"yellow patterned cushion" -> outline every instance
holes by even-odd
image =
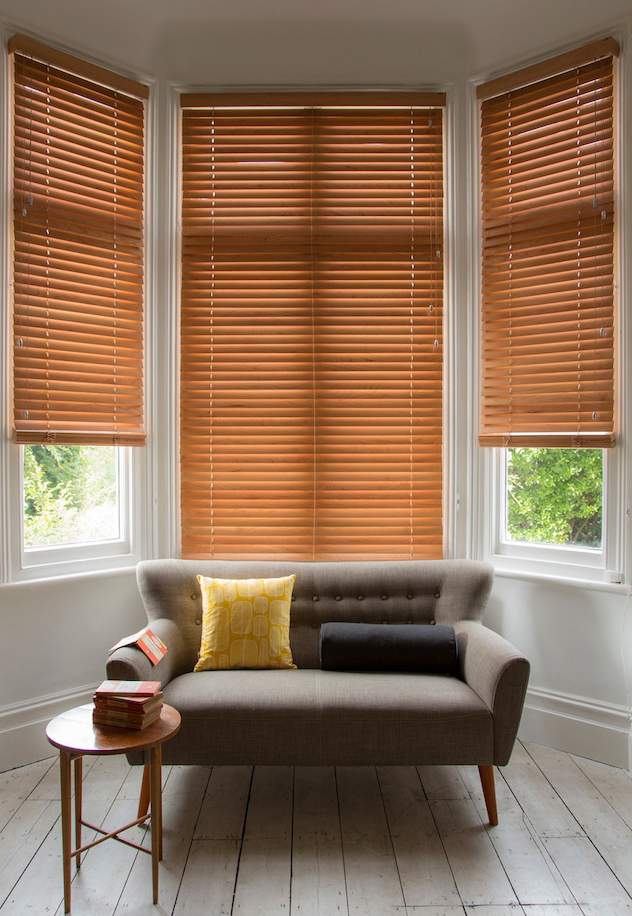
[[[265,579],[220,579],[198,575],[203,601],[203,622],[200,652],[194,671],[243,668],[295,668],[290,648],[289,633],[291,599],[295,576]]]

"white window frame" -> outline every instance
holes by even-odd
[[[145,408],[147,443],[144,447],[119,447],[119,507],[121,522],[119,539],[54,547],[25,549],[23,543],[22,448],[12,440],[11,380],[9,371],[11,352],[11,251],[12,215],[10,206],[5,207],[0,224],[0,584],[70,576],[80,574],[132,568],[142,559],[157,555],[155,482],[158,476],[157,453],[153,440],[159,399],[155,395],[157,376],[155,359],[157,332],[155,309],[157,259],[155,255],[157,231],[153,225],[156,212],[157,94],[154,79],[140,73],[124,73],[132,78],[141,80],[150,85],[150,97],[146,104],[145,129],[145,284],[144,288],[145,364]],[[12,199],[11,151],[12,147],[11,113],[12,109],[12,83],[7,42],[12,34],[25,31],[11,23],[0,22],[0,192],[5,202]],[[44,36],[34,35],[38,40],[117,72],[121,70],[115,63],[95,59],[79,48],[64,47]]]
[[[16,465],[11,476],[17,481],[17,486],[12,489],[14,504],[10,513],[14,530],[12,540],[12,566],[15,579],[48,576],[80,571],[84,569],[110,568],[114,565],[127,565],[126,560],[133,563],[133,522],[135,515],[133,501],[133,472],[134,458],[131,448],[117,447],[117,459],[119,528],[119,537],[99,541],[28,548],[24,547],[23,478],[23,462],[24,446],[14,446],[11,457]]]
[[[617,528],[610,520],[618,518],[614,497],[618,490],[619,456],[616,449],[603,449],[602,545],[598,548],[593,548],[511,541],[506,535],[505,527],[506,513],[506,450],[495,447],[491,456],[491,491],[495,504],[491,515],[489,557],[498,569],[515,569],[517,564],[526,571],[537,572],[608,582],[617,582],[623,577],[619,565]]]
[[[632,401],[628,394],[632,373],[627,363],[628,354],[632,354],[631,335],[632,323],[625,313],[632,289],[632,256],[629,251],[632,184],[626,177],[632,167],[630,144],[632,117],[627,110],[632,93],[632,56],[627,46],[632,38],[627,29],[619,27],[583,39],[572,46],[578,47],[593,39],[611,35],[619,40],[622,54],[615,60],[617,93],[615,100],[616,211],[615,216],[615,292],[617,303],[616,361],[618,369],[616,383],[619,425],[617,446],[604,450],[604,484],[602,545],[600,549],[513,542],[504,536],[506,490],[504,449],[479,447],[478,439],[480,375],[481,265],[480,256],[482,239],[480,209],[481,178],[480,171],[480,104],[476,95],[476,87],[493,74],[482,74],[468,83],[468,114],[470,149],[468,168],[470,187],[468,214],[471,243],[469,262],[470,277],[470,312],[468,327],[471,354],[469,411],[472,419],[472,432],[469,459],[470,483],[467,543],[469,556],[490,561],[499,575],[545,578],[612,589],[626,589],[632,575],[632,563],[625,546],[630,542],[630,513],[631,471],[627,457],[626,431],[632,427],[630,416]],[[534,60],[514,62],[492,76],[500,76],[530,64],[545,60],[571,48],[552,49]]]

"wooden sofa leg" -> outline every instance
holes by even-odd
[[[150,800],[150,767],[148,763],[144,765],[139,801],[137,817],[144,817],[148,812]]]
[[[494,767],[491,765],[479,765],[478,768],[482,787],[487,810],[490,826],[497,826],[498,822],[497,805],[496,801],[495,780]]]

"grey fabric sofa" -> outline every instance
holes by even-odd
[[[118,679],[161,679],[166,700],[183,715],[179,736],[164,746],[164,761],[171,764],[343,765],[479,764],[492,824],[496,821],[492,766],[508,763],[520,720],[529,674],[529,662],[507,642],[479,622],[492,584],[492,570],[487,565],[469,561],[300,562],[159,560],[140,563],[136,575],[150,626],[168,646],[168,655],[154,668],[138,648],[119,648],[107,661],[107,677]],[[291,646],[297,670],[236,670],[193,673],[201,637],[202,605],[196,574],[229,578],[278,576],[296,573],[291,616]],[[448,623],[454,625],[458,639],[461,679],[417,674],[333,672],[319,670],[319,628],[325,620],[394,623]],[[131,763],[144,763],[142,757],[130,757]]]

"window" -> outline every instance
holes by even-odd
[[[510,542],[601,549],[603,533],[603,450],[593,449],[512,448],[505,451],[506,463],[505,468],[506,494],[504,520],[505,539]]]
[[[620,582],[622,574],[619,492],[618,483],[620,474],[617,451],[612,449],[513,447],[507,449],[489,449],[487,467],[488,513],[492,523],[482,533],[486,541],[486,551],[499,572],[505,570],[595,581]]]
[[[72,545],[117,540],[121,537],[119,451],[116,447],[98,446],[56,446],[34,445],[23,448],[23,508],[24,548],[30,550],[52,546]]]
[[[18,35],[9,42],[13,68],[13,261],[12,265],[13,381],[13,428],[18,447],[11,461],[21,485],[15,507],[22,535],[20,558],[16,565],[25,568],[76,561],[131,553],[129,481],[132,459],[127,446],[144,444],[144,128],[147,87]]]
[[[605,568],[615,553],[607,542],[613,519],[609,518],[618,456],[612,452],[617,440],[615,395],[616,313],[614,290],[615,251],[614,60],[619,48],[613,39],[606,39],[479,86],[481,129],[482,281],[480,445],[498,449],[493,465],[496,525],[490,548],[495,555],[561,564]]]
[[[278,557],[302,559],[430,558],[442,555],[443,95],[407,93],[289,94],[278,96],[182,96],[181,510],[183,555],[193,557]]]
[[[132,449],[112,446],[27,445],[19,447],[21,489],[21,504],[19,508],[22,548],[16,560],[16,577],[60,574],[94,568],[132,563],[132,506],[130,482],[132,475]]]
[[[143,444],[143,229],[144,102],[52,64],[60,55],[19,36],[10,43],[14,58],[13,253],[13,357],[14,429],[19,443],[102,444]]]
[[[482,270],[482,364],[481,445],[570,446],[612,447],[615,438],[614,381],[614,179],[613,46],[587,47],[571,69],[559,58],[549,64],[553,75],[533,83],[524,74],[508,81],[518,87],[506,89],[501,80],[481,86],[481,164],[483,235]]]

